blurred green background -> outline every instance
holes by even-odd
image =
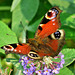
[[[27,38],[33,38],[37,28],[42,18],[49,9],[54,6],[57,6],[62,10],[64,11],[60,14],[61,23],[62,23],[61,29],[64,29],[65,31],[66,44],[65,45],[63,49],[64,50],[63,54],[67,54],[69,55],[65,57],[65,60],[69,60],[67,61],[66,62],[66,66],[61,70],[59,75],[75,75],[75,0],[0,0],[0,47],[4,45],[20,42],[23,43],[25,43]],[[1,68],[3,73],[4,71],[4,69],[8,66],[9,68],[7,72],[8,74],[11,68],[12,69],[14,70],[12,71],[11,75],[21,75],[21,71],[16,68],[15,65],[10,62],[6,62],[6,59],[9,58],[14,58],[18,60],[19,58],[19,56],[15,54],[10,54],[6,55],[5,53],[6,52],[1,49],[0,50],[0,70]]]

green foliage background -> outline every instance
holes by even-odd
[[[66,56],[64,57],[65,61],[64,68],[61,69],[59,74],[57,75],[75,75],[75,0],[12,0],[14,1],[10,0],[0,0],[0,47],[4,45],[15,43],[22,42],[20,43],[25,43],[27,38],[33,38],[36,30],[42,18],[49,9],[54,6],[58,6],[62,11],[63,9],[63,11],[60,16],[61,21],[62,25],[61,28],[65,30],[65,33],[66,43],[63,49],[62,48],[62,53]],[[19,58],[19,56],[15,54],[12,54],[6,55],[4,50],[0,49],[0,70],[1,68],[4,72],[4,70],[7,66],[9,67],[8,72],[10,71],[10,67],[11,69],[12,67],[13,71],[11,75],[22,75],[21,71],[14,66],[16,66],[18,65],[14,62],[14,64],[10,63],[13,62],[14,61],[9,62],[9,63],[7,62],[6,61],[7,58],[11,58],[12,59],[13,57],[13,60],[16,59],[16,63]],[[22,23],[22,24],[20,23],[21,21]]]

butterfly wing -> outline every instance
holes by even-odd
[[[36,31],[35,38],[40,37],[40,38],[44,38],[57,31],[58,27],[59,29],[61,25],[60,21],[59,17],[60,18],[59,16],[62,11],[57,7],[54,7],[52,8],[46,13],[39,26],[38,25],[38,30]]]
[[[49,53],[52,54],[49,56],[53,56],[53,57],[59,54],[59,53],[62,49],[65,43],[65,34],[64,30],[59,30],[54,33],[50,35],[44,39],[43,40],[44,43],[51,48]],[[44,51],[47,52],[47,51],[48,50]]]
[[[0,48],[3,49],[7,52],[13,53],[24,54],[28,54],[30,52],[31,48],[29,45],[30,44],[20,44],[16,43],[18,44],[12,44],[6,45]]]
[[[49,56],[53,56],[53,57],[57,55],[60,51],[62,48],[64,44],[65,36],[64,38],[65,34],[63,30],[61,31],[58,30],[58,27],[59,29],[61,24],[60,21],[59,16],[61,12],[61,11],[58,7],[54,7],[50,9],[45,15],[39,26],[37,31],[35,35],[35,38],[31,39],[28,40],[28,43],[24,44],[12,44],[1,47],[3,49],[6,51],[11,52],[22,54],[28,55],[30,58],[36,59],[40,59],[44,56],[48,55]]]
[[[31,53],[35,54],[34,53],[39,55],[41,59],[43,56],[50,56],[54,57],[54,56],[58,55],[58,54],[61,50],[63,46],[65,43],[65,34],[64,30],[57,30],[59,29],[61,25],[60,20],[60,16],[59,16],[61,12],[61,11],[58,7],[54,7],[50,9],[45,15],[41,22],[35,35],[35,38],[33,39],[29,39],[29,43],[35,47],[36,48],[32,48],[32,51],[29,52]],[[31,57],[33,56],[28,56]]]
[[[58,30],[54,33],[53,33],[47,37],[46,37],[43,39],[36,38],[32,39],[29,39],[29,43],[33,46],[30,48],[32,48],[30,52],[30,53],[34,54],[34,53],[40,57],[41,58],[44,56],[50,56],[54,57],[54,56],[58,55],[65,43],[65,34],[64,30]],[[28,56],[31,57],[32,59],[32,56]],[[35,57],[34,58],[35,60]],[[37,59],[37,58],[36,57],[36,59]]]
[[[59,29],[61,25],[60,20],[60,16],[59,16],[62,11],[57,7],[54,7],[50,9],[45,15],[41,22],[35,35],[35,39],[38,40],[39,43],[43,45],[42,47],[44,47],[42,49],[38,50],[38,52],[37,53],[42,57],[46,55],[48,55],[49,57],[49,55],[54,57],[54,56],[58,55],[58,54],[61,50],[63,46],[65,43],[65,34],[64,30],[57,30]],[[42,43],[39,42],[42,41]],[[35,51],[37,51],[36,49]]]
[[[27,43],[26,44],[22,44],[16,43],[18,44],[12,44],[6,45],[1,47],[1,49],[4,49],[6,54],[13,53],[24,55],[28,55],[30,58],[37,59],[41,59],[43,55],[41,57],[40,54],[37,50],[35,46],[34,48],[34,45],[31,45]],[[35,39],[34,40],[35,42]],[[38,48],[38,50],[39,50],[39,49]],[[42,51],[42,50],[41,49],[41,51]],[[38,52],[38,53],[37,54],[37,52]]]

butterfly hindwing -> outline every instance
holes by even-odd
[[[43,40],[44,43],[51,48],[49,53],[51,53],[50,57],[51,56],[53,56],[53,57],[57,55],[58,55],[58,54],[61,50],[65,43],[65,34],[64,30],[59,30],[57,31],[44,39]]]
[[[33,46],[31,47],[34,52],[38,54],[41,58],[44,56],[50,56],[54,57],[54,56],[58,55],[58,54],[61,50],[63,46],[65,43],[65,34],[64,30],[58,30],[54,33],[53,33],[47,37],[46,37],[43,39],[36,38],[32,39],[29,39],[29,43]]]

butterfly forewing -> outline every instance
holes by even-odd
[[[18,44],[12,44],[6,45],[2,47],[1,48],[5,50],[7,52],[13,53],[24,54],[28,54],[30,52],[31,48],[29,45],[30,44],[22,44],[16,43]]]
[[[58,27],[59,29],[61,24],[60,21],[59,17],[60,18],[59,16],[61,12],[61,11],[58,7],[54,7],[52,8],[46,13],[39,26],[38,25],[38,29],[35,35],[35,38],[40,37],[40,38],[44,38],[57,31]]]

